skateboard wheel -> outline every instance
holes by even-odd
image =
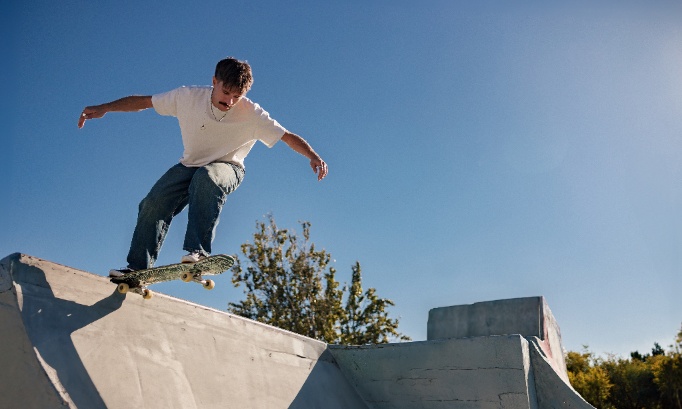
[[[203,284],[203,287],[208,290],[210,290],[214,288],[215,287],[215,283],[214,281],[209,279],[210,280],[206,280]]]
[[[153,292],[147,289],[145,289],[142,291],[142,295],[145,300],[148,300],[152,298],[153,296]]]
[[[126,294],[129,290],[130,288],[128,284],[124,283],[120,283],[117,288],[117,291],[122,294]]]
[[[193,280],[193,274],[189,273],[190,272],[186,272],[182,274],[180,278],[181,278],[181,280],[185,282],[189,282]]]

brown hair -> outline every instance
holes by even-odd
[[[253,83],[253,78],[250,65],[245,61],[241,61],[232,57],[228,57],[218,62],[215,71],[215,76],[218,81],[222,81],[225,87],[237,90],[241,92],[247,92]]]

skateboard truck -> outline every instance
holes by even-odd
[[[147,300],[152,298],[154,293],[145,286],[131,288],[128,283],[120,283],[117,287],[117,291],[122,294],[125,294],[130,291],[134,293],[139,294],[145,299]]]
[[[205,289],[210,290],[215,287],[215,282],[210,279],[204,280],[200,272],[193,272],[189,271],[191,272],[186,272],[181,275],[181,280],[185,282],[189,282],[193,281],[201,284]]]

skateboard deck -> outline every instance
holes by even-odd
[[[234,263],[234,258],[230,256],[221,254],[208,257],[196,263],[179,263],[140,270],[126,274],[120,277],[112,277],[110,281],[118,285],[117,289],[119,293],[125,294],[129,291],[142,295],[146,299],[151,298],[153,293],[146,287],[152,284],[180,279],[186,282],[194,281],[200,283],[205,289],[213,289],[215,285],[214,280],[207,280],[203,279],[203,275],[215,275],[220,274],[228,270]]]

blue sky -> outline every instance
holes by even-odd
[[[425,339],[429,308],[543,294],[561,327],[565,348],[578,351],[585,345],[598,354],[648,352],[655,342],[669,346],[682,323],[682,160],[682,5],[678,2],[581,2],[529,3],[437,1],[315,2],[102,2],[40,1],[2,4],[4,50],[3,145],[0,256],[21,252],[102,275],[124,265],[138,204],[158,177],[179,159],[182,148],[176,120],[153,112],[111,113],[79,130],[76,125],[81,108],[133,94],[156,94],[183,85],[209,85],[216,62],[227,55],[250,61],[256,82],[248,95],[291,131],[305,137],[329,164],[330,176],[318,184],[305,159],[279,143],[271,150],[259,143],[246,160],[247,178],[227,202],[213,247],[231,255],[254,234],[255,223],[271,212],[280,226],[300,230],[299,219],[312,222],[312,240],[333,255],[340,280],[350,281],[351,265],[359,260],[365,285],[397,303],[390,313],[401,320],[400,330],[416,340]],[[158,291],[220,309],[243,296],[225,273],[211,293],[179,282],[155,286]],[[178,262],[186,220],[184,213],[174,221],[158,264]]]

